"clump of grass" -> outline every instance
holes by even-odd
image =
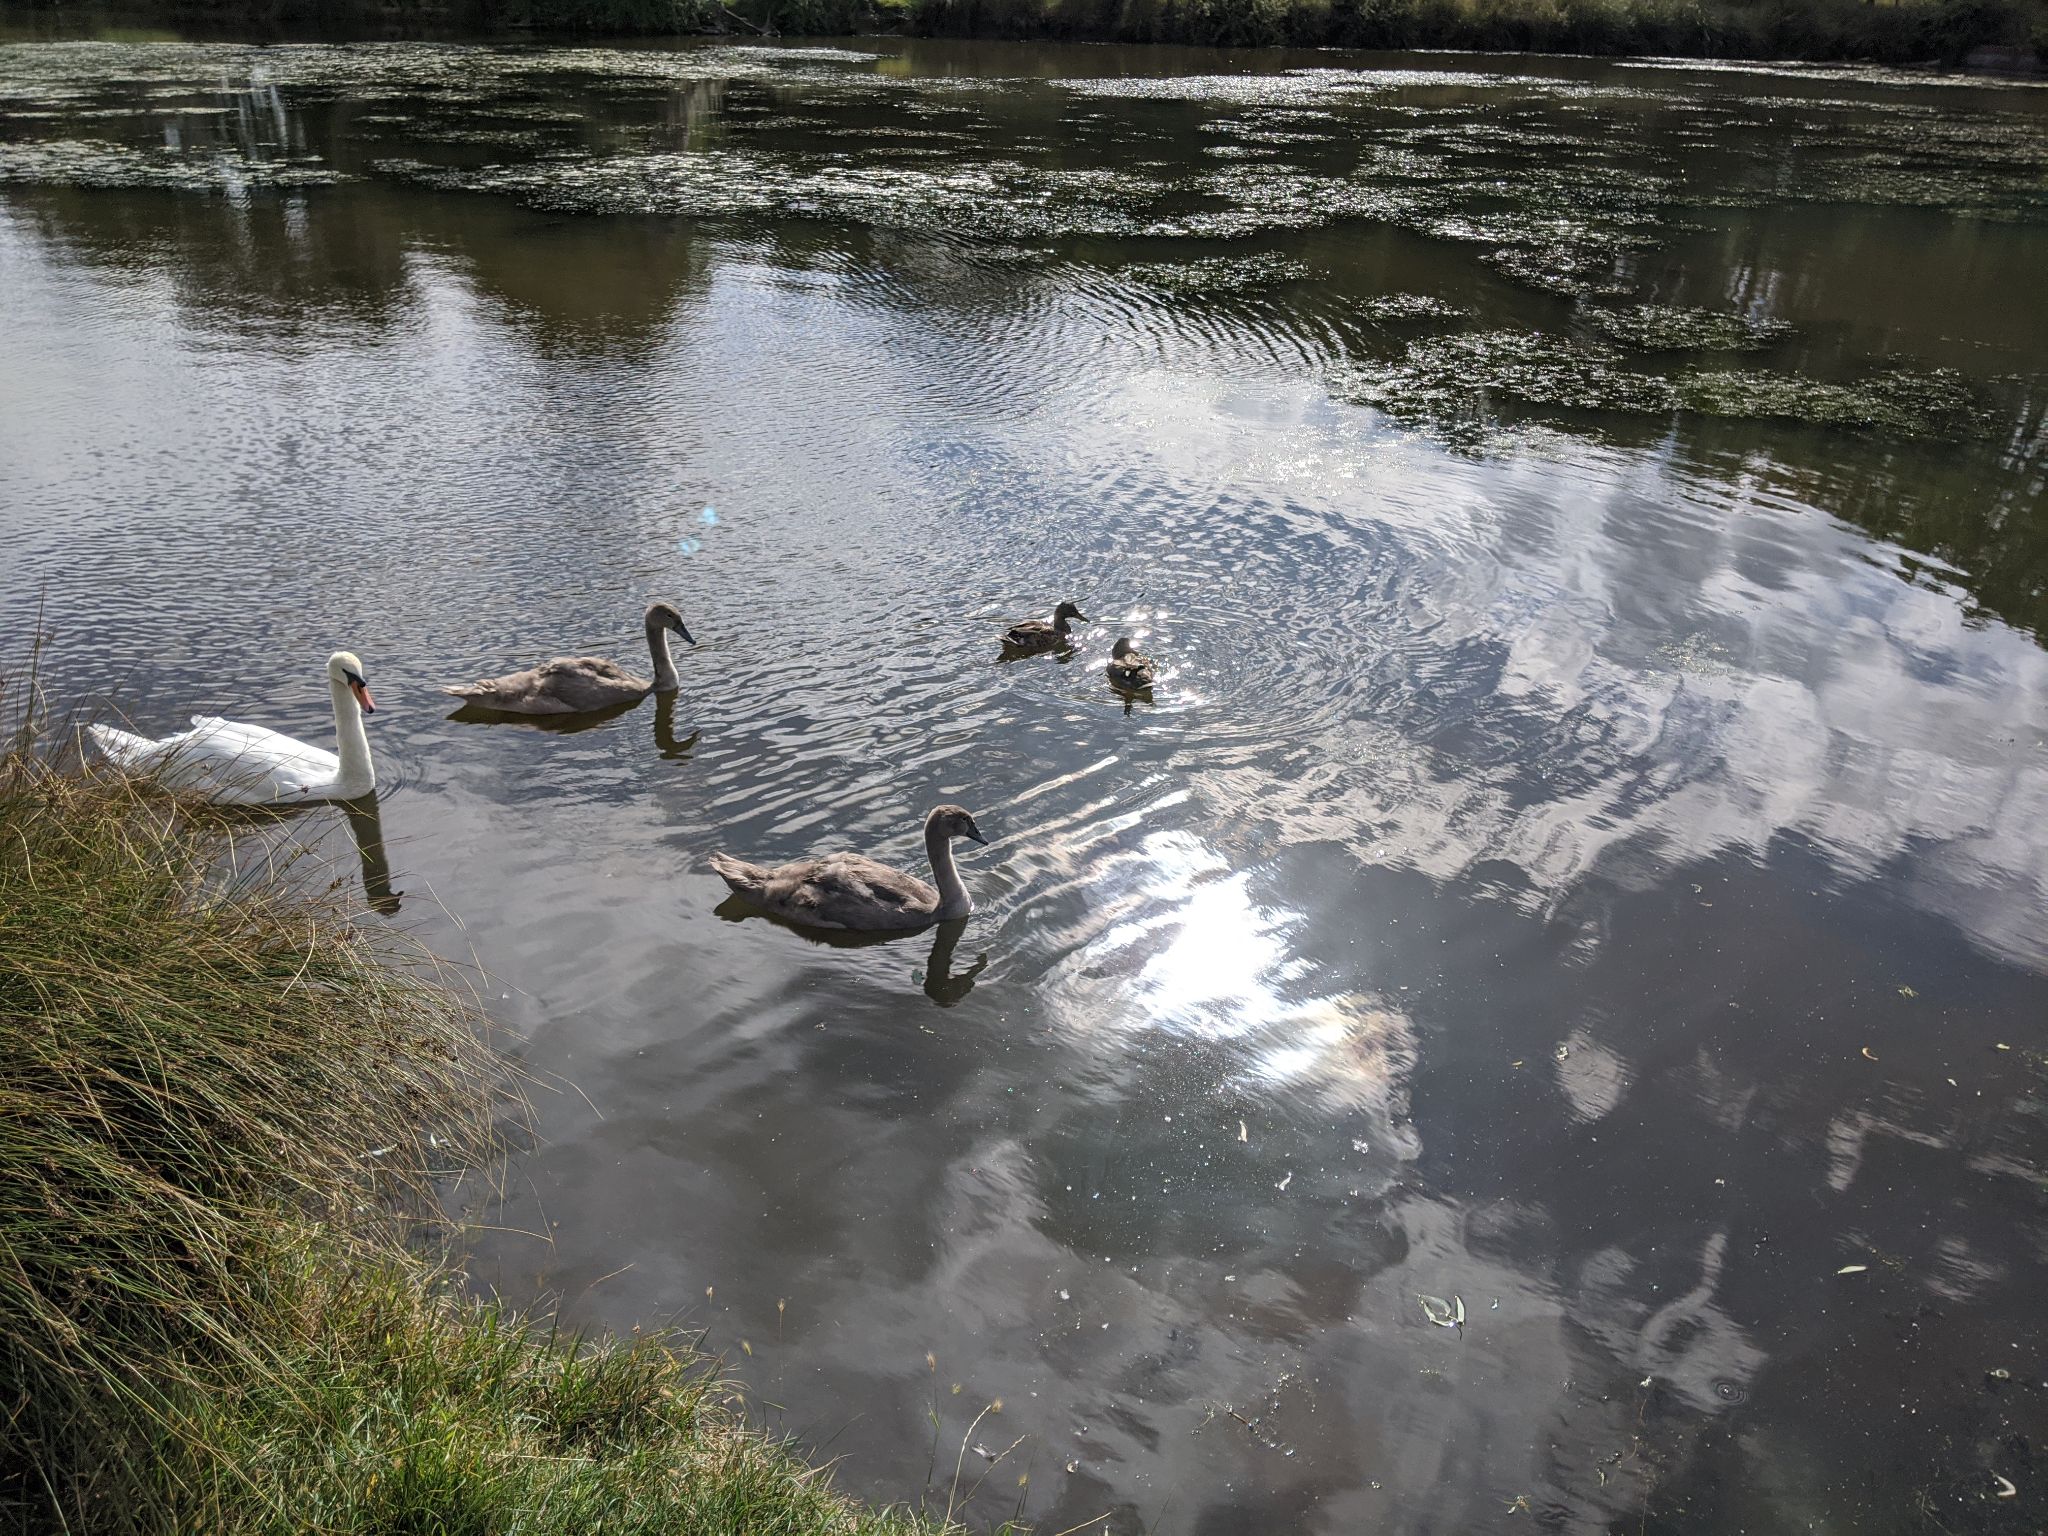
[[[228,854],[245,826],[102,768],[36,751],[24,727],[0,761],[0,1380],[13,1420],[0,1452],[0,1498],[46,1504],[72,1524],[143,1523],[155,1470],[136,1461],[137,1432],[171,1397],[267,1368],[269,1345],[252,1327],[258,1275],[284,1223],[318,1219],[362,1242],[382,1223],[360,1219],[426,1193],[435,1161],[482,1149],[501,1072],[463,995],[406,967],[387,942],[265,858],[239,873]]]
[[[424,1258],[406,1211],[431,1210],[438,1174],[485,1157],[507,1080],[469,995],[316,882],[276,854],[264,827],[38,745],[32,687],[19,726],[0,740],[0,1416],[0,1523],[26,1530],[145,1532],[668,1532],[870,1536],[941,1529],[922,1518],[855,1506],[781,1443],[754,1429],[708,1364],[670,1339],[576,1342],[464,1294],[459,1277]]]
[[[578,1536],[593,1531],[734,1536],[883,1536],[933,1528],[906,1516],[853,1504],[781,1444],[747,1425],[733,1395],[706,1363],[653,1338],[574,1347],[492,1305],[474,1303],[418,1265],[395,1257],[341,1265],[316,1237],[275,1257],[268,1267],[275,1365],[230,1397],[192,1398],[162,1442],[164,1475],[181,1485],[186,1528],[220,1532],[529,1532]]]

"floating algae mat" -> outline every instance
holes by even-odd
[[[103,188],[158,188],[198,191],[233,191],[262,187],[302,187],[332,184],[343,178],[331,168],[311,161],[258,159],[234,152],[181,153],[170,149],[142,150],[100,141],[72,140],[55,142],[0,144],[0,182]]]
[[[1503,330],[1424,337],[1410,342],[1400,363],[1380,368],[1362,368],[1339,382],[1337,392],[1344,398],[1376,407],[1399,420],[1416,425],[1459,422],[1486,415],[1495,396],[1529,405],[1642,414],[1670,411],[1678,399],[1669,379],[1629,368],[1619,350],[1599,345],[1581,346],[1538,332]]]
[[[1638,349],[1649,351],[1744,351],[1765,348],[1791,331],[1785,322],[1719,311],[1663,305],[1646,304],[1628,308],[1591,307],[1581,312],[1603,335]]]
[[[1720,371],[1689,374],[1677,382],[1677,398],[1684,409],[1715,416],[1788,419],[1819,425],[1881,430],[1911,437],[1962,439],[1984,437],[1996,428],[1986,404],[1959,374],[1944,370],[1923,371],[1903,368],[1880,371],[1846,384],[1762,371]]]
[[[1457,319],[1464,316],[1466,311],[1433,295],[1407,292],[1379,295],[1366,301],[1359,307],[1363,313],[1375,319],[1391,320]]]
[[[1150,289],[1178,297],[1190,298],[1253,292],[1308,278],[1311,270],[1300,261],[1274,255],[1252,257],[1224,258],[1178,263],[1140,263],[1124,268],[1124,275]]]
[[[1909,437],[1960,440],[1983,437],[1995,421],[1977,392],[1954,372],[1887,369],[1844,384],[1758,370],[1702,370],[1670,376],[1633,367],[1624,352],[1603,342],[1579,343],[1537,332],[1502,330],[1423,337],[1409,343],[1400,362],[1356,368],[1333,378],[1333,392],[1343,399],[1373,406],[1397,420],[1466,441],[1472,423],[1490,418],[1499,404],[1644,416],[1686,411],[1719,417],[1788,420],[1820,426],[1878,430]]]

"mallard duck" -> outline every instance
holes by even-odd
[[[550,715],[582,713],[636,703],[650,693],[673,693],[680,683],[669,649],[668,633],[677,633],[689,644],[695,643],[677,610],[667,602],[655,602],[645,610],[644,625],[653,668],[652,680],[633,675],[609,659],[585,656],[556,658],[525,670],[469,684],[443,687],[443,692],[487,709],[517,714]]]
[[[736,895],[771,915],[802,926],[859,931],[913,930],[970,913],[973,905],[956,869],[950,844],[958,836],[985,843],[970,812],[951,804],[935,807],[925,820],[925,845],[937,887],[857,853],[840,852],[766,868],[720,852],[711,856],[710,864]]]
[[[234,804],[276,804],[355,799],[375,789],[375,776],[363,717],[376,709],[359,660],[352,652],[337,651],[328,658],[327,673],[335,719],[338,754],[260,726],[195,715],[190,731],[155,740],[98,723],[89,727],[94,742],[107,757],[127,769],[150,773],[167,786],[194,790],[215,802]]]
[[[1062,647],[1070,643],[1069,620],[1087,622],[1084,614],[1071,601],[1058,604],[1051,623],[1036,619],[1024,621],[1010,628],[1003,637],[1004,648],[1014,651],[1040,651]]]
[[[1112,657],[1105,669],[1111,684],[1121,689],[1134,690],[1148,689],[1154,684],[1156,673],[1154,663],[1136,650],[1132,641],[1127,637],[1121,637],[1113,645]]]

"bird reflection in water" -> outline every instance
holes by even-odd
[[[338,802],[346,818],[358,852],[365,899],[371,910],[387,917],[400,911],[402,894],[392,887],[390,865],[385,845],[378,798],[375,791],[356,800]]]
[[[955,975],[953,968],[954,954],[970,920],[969,916],[948,920],[931,928],[889,932],[860,932],[814,928],[792,923],[757,908],[736,894],[714,907],[714,916],[736,923],[756,918],[795,933],[812,943],[839,949],[856,949],[897,942],[929,930],[934,935],[926,966],[912,973],[929,999],[942,1008],[955,1006],[967,996],[990,959],[985,952],[979,953],[971,966]]]
[[[574,734],[604,726],[640,707],[641,700],[630,700],[603,709],[562,715],[530,715],[499,710],[466,702],[446,716],[451,723],[518,726],[550,734]],[[657,694],[653,731],[658,754],[666,760],[687,760],[699,740],[699,731],[678,739],[675,728],[676,697],[674,693]]]
[[[1140,701],[1149,705],[1155,703],[1152,686],[1133,687],[1120,685],[1112,681],[1109,686],[1112,693],[1122,701],[1124,714],[1128,716],[1133,713],[1134,705]]]
[[[687,760],[698,742],[700,732],[693,730],[689,736],[679,740],[675,734],[674,719],[677,695],[673,693],[657,694],[654,724],[654,738],[659,755],[665,760],[676,761]]]
[[[954,951],[965,931],[969,918],[963,917],[941,923],[937,926],[929,959],[921,977],[924,993],[940,1007],[953,1007],[973,989],[976,979],[989,962],[986,952],[979,953],[971,966],[956,975],[952,970]]]

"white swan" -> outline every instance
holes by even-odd
[[[196,790],[212,801],[237,804],[274,804],[355,799],[373,790],[375,778],[363,716],[376,710],[359,661],[353,653],[339,650],[328,659],[327,669],[334,710],[339,755],[268,729],[215,717],[193,717],[193,730],[154,741],[107,725],[91,725],[90,732],[101,752],[122,767],[151,774],[168,787]]]

